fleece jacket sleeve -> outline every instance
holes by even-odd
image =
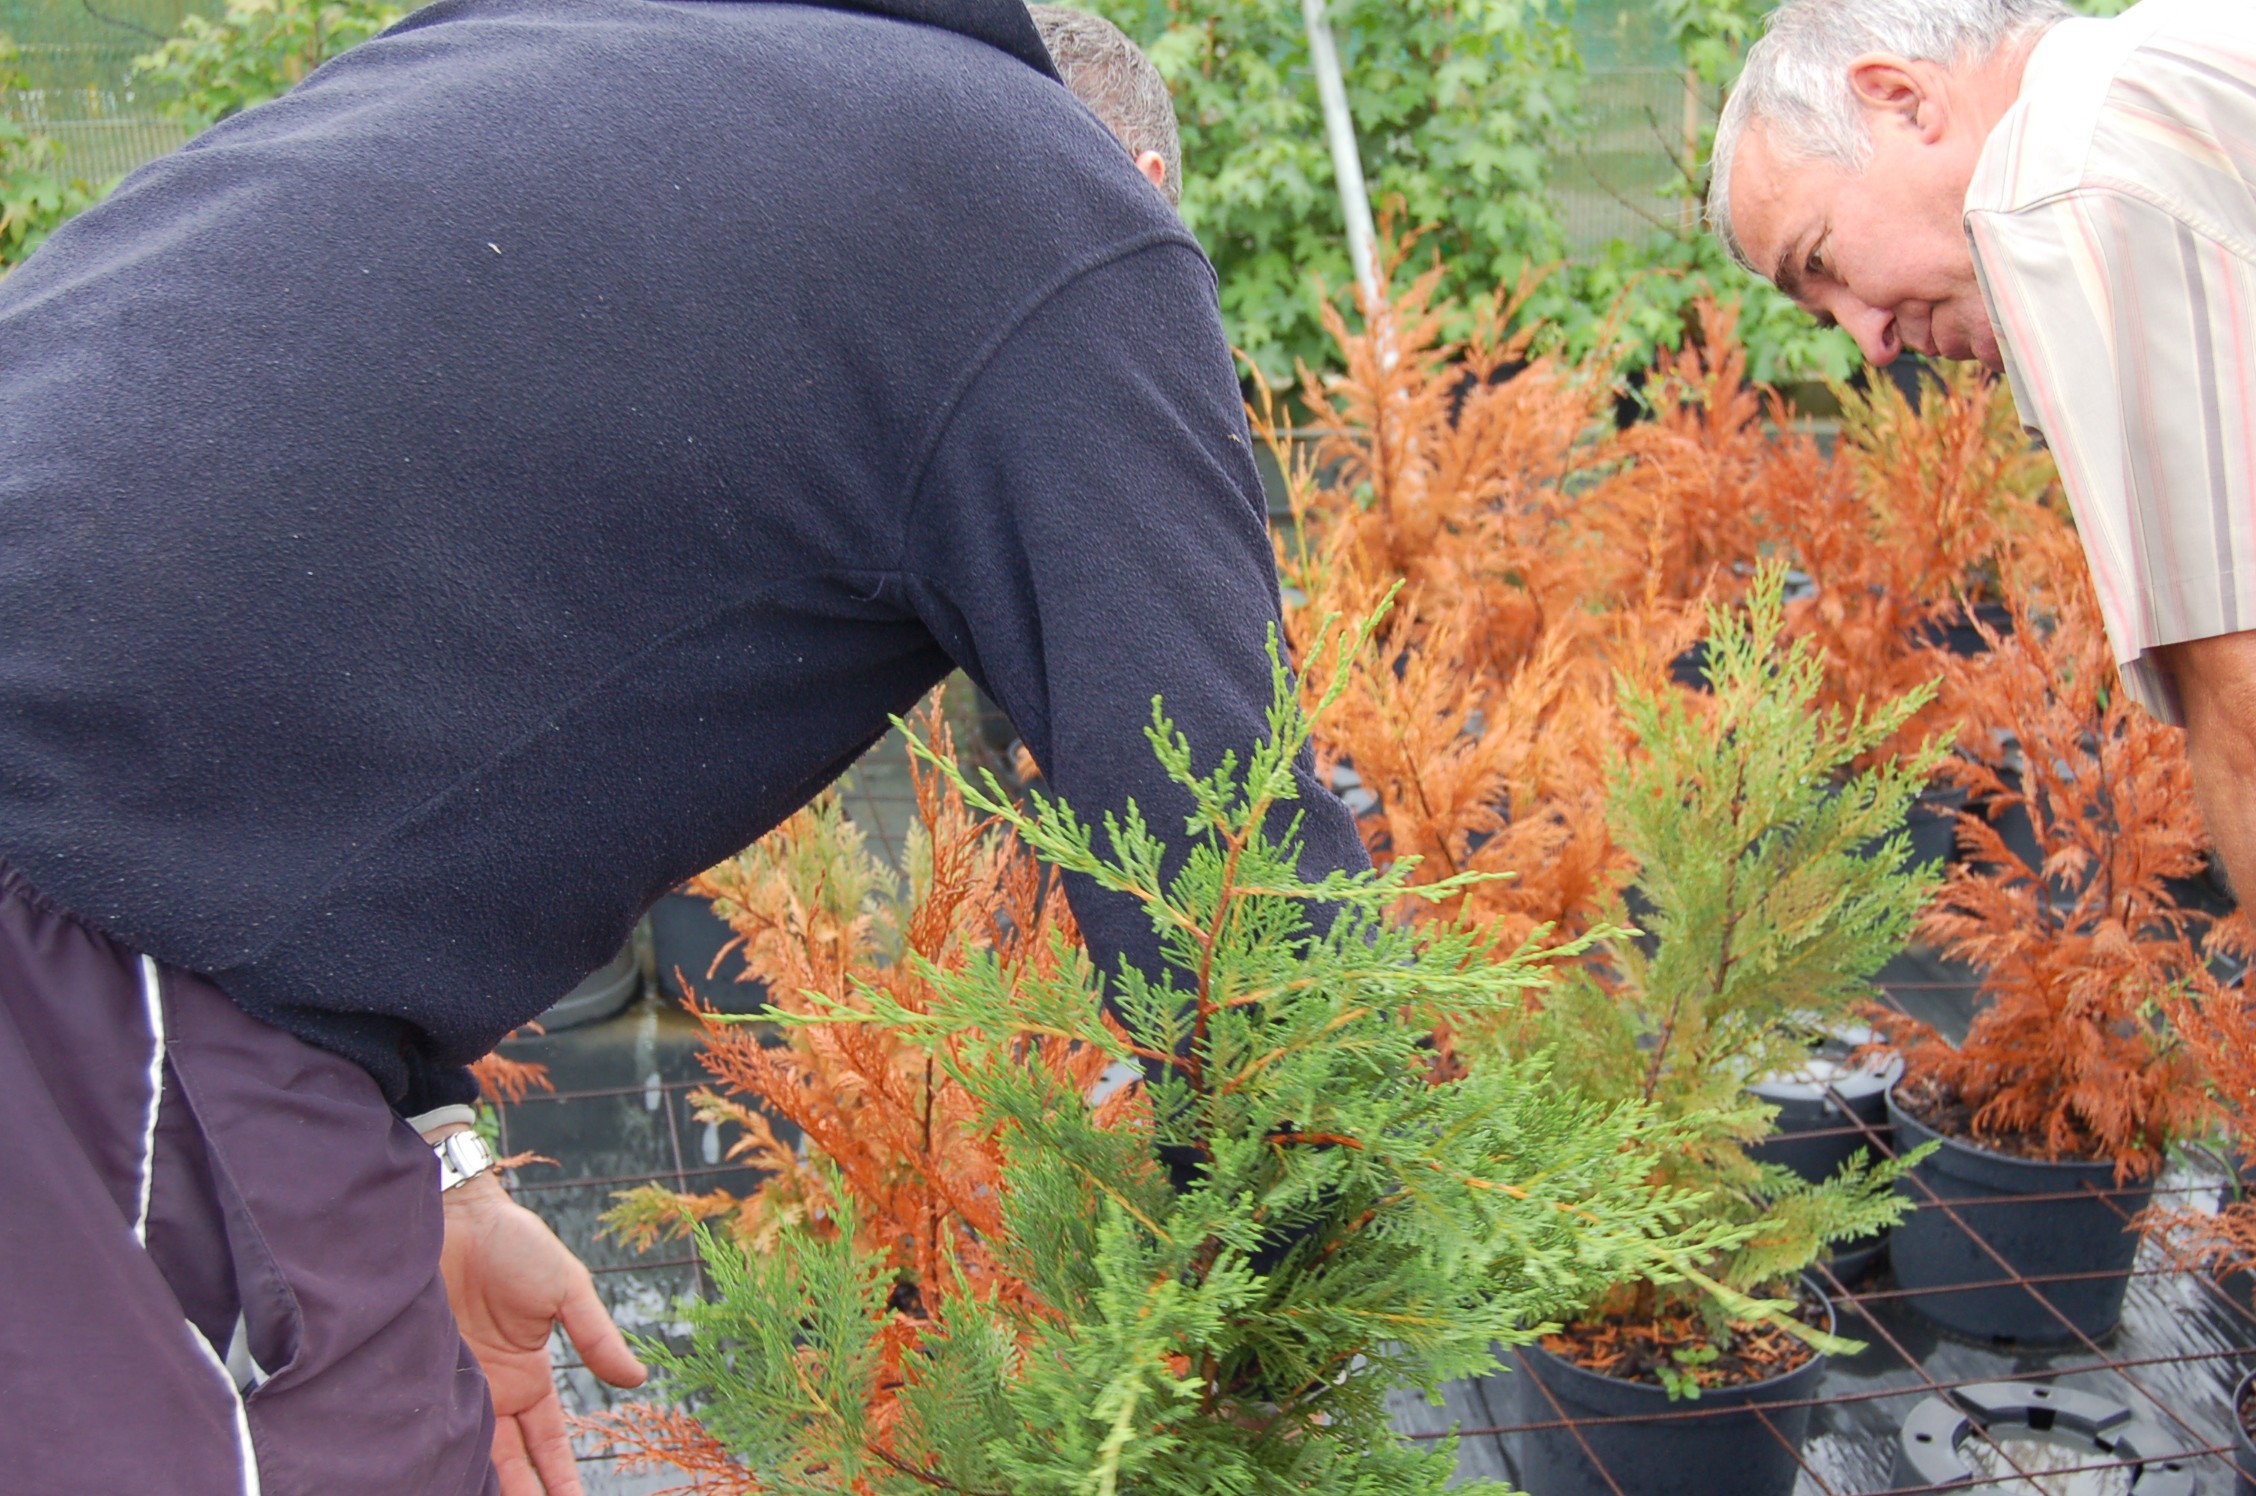
[[[1194,248],[1170,238],[1097,261],[1042,294],[973,375],[927,465],[909,530],[908,567],[928,627],[1010,715],[1054,790],[1094,824],[1134,800],[1156,832],[1179,839],[1191,801],[1160,769],[1145,734],[1155,696],[1187,737],[1203,772],[1228,749],[1243,753],[1265,733],[1272,681],[1264,644],[1279,619],[1278,587],[1258,472],[1207,262]],[[1160,978],[1160,943],[1147,914],[1133,902],[1069,877],[1066,890],[1100,970],[1111,975],[1123,959]],[[1297,803],[1279,810],[1303,814],[1303,874],[1368,865],[1348,809],[1316,780],[1304,754]]]

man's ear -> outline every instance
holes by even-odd
[[[1165,159],[1158,152],[1147,150],[1138,154],[1135,159],[1136,166],[1156,188],[1165,189],[1167,170]]]
[[[1917,65],[1893,54],[1876,53],[1859,57],[1848,67],[1848,79],[1853,93],[1867,109],[1879,114],[1894,115],[1918,131],[1923,140],[1930,141],[1941,133],[1944,124],[1939,94],[1933,85],[1935,80]]]

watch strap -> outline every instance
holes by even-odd
[[[495,1160],[485,1141],[474,1131],[462,1131],[450,1135],[433,1146],[439,1164],[441,1193],[453,1189],[494,1168]]]
[[[407,1123],[421,1135],[427,1136],[439,1127],[456,1124],[467,1127],[475,1124],[477,1117],[475,1109],[467,1104],[448,1104],[406,1118]]]

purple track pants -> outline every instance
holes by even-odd
[[[496,1490],[490,1460],[492,1417],[484,1379],[455,1327],[437,1270],[442,1218],[433,1157],[358,1067],[248,1017],[206,980],[158,964],[69,919],[0,865],[0,1493],[48,1496],[473,1496]]]

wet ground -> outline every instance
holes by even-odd
[[[1934,1328],[1893,1290],[1885,1271],[1854,1286],[1858,1297],[1842,1305],[1840,1331],[1868,1343],[1865,1353],[1828,1363],[1815,1395],[1832,1400],[1815,1409],[1796,1496],[1864,1496],[1902,1488],[1893,1471],[1898,1426],[1932,1384],[2040,1376],[2126,1404],[2139,1422],[2133,1443],[2149,1453],[2181,1454],[2205,1496],[2233,1496],[2233,1476],[2222,1457],[2198,1453],[2227,1443],[2230,1390],[2243,1368],[2256,1362],[2256,1321],[2200,1278],[2173,1270],[2149,1247],[2134,1270],[2122,1327],[2096,1347],[2037,1352],[1969,1343]],[[674,1328],[673,1301],[701,1288],[700,1272],[683,1244],[636,1253],[602,1235],[598,1219],[618,1191],[655,1179],[682,1189],[746,1191],[753,1176],[722,1161],[720,1134],[693,1119],[686,1095],[702,1082],[696,1022],[654,992],[618,1016],[590,1026],[514,1042],[510,1052],[548,1064],[559,1094],[531,1097],[505,1110],[506,1145],[560,1160],[522,1170],[516,1188],[590,1264],[613,1311],[630,1329],[661,1335]],[[1501,1386],[1458,1385],[1439,1410],[1407,1398],[1398,1408],[1398,1425],[1413,1435],[1461,1429],[1460,1474],[1511,1478],[1512,1435],[1491,1433],[1513,1416]],[[859,767],[848,786],[849,809],[881,848],[897,856],[913,811],[902,750],[889,741]],[[2106,1455],[2016,1445],[2005,1451],[2037,1484],[2011,1477],[1966,1489],[2034,1496],[2129,1496],[2148,1486],[2119,1469],[2046,1476],[2039,1469],[2106,1461]],[[1954,1036],[1963,1029],[1972,996],[1964,973],[1916,955],[1898,962],[1884,978],[1894,1001]],[[2214,1200],[2223,1172],[2194,1160],[2175,1166],[2160,1184],[2163,1196],[2189,1204]],[[591,1459],[582,1466],[593,1496],[644,1496],[680,1479],[628,1474]],[[599,1385],[559,1346],[569,1405],[581,1411],[608,1407],[621,1395]]]

